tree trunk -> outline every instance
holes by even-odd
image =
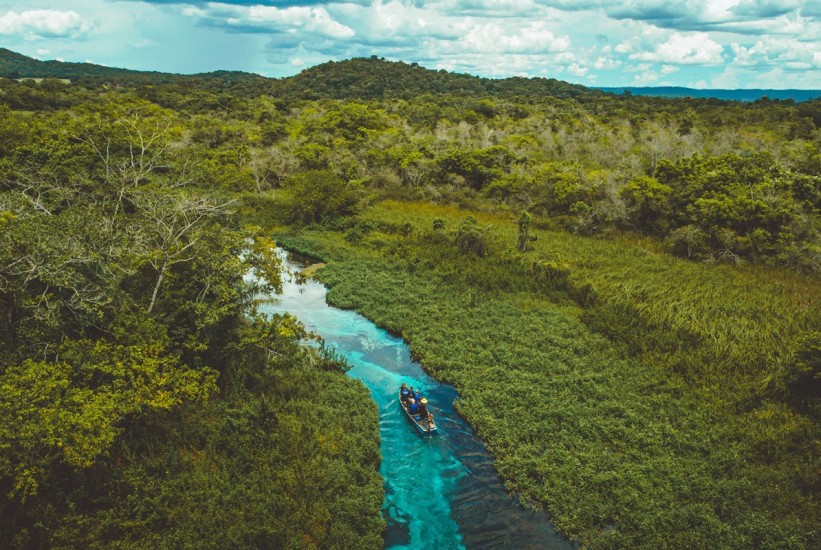
[[[165,261],[160,269],[159,273],[153,292],[150,304],[146,313],[150,315],[152,311],[155,304],[159,289],[164,276],[165,271],[167,267],[167,261]]]

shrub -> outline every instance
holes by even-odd
[[[490,247],[489,242],[489,235],[490,225],[482,227],[476,219],[472,216],[467,216],[461,220],[456,236],[456,244],[461,252],[473,254],[482,257],[487,255]]]
[[[335,173],[327,170],[313,170],[291,176],[286,182],[285,189],[286,194],[283,200],[286,210],[285,214],[288,222],[299,225],[308,225],[312,223],[321,223],[352,215],[356,213],[362,194],[361,185],[354,182],[347,182]]]

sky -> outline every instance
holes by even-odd
[[[38,59],[88,62],[114,67],[190,74],[218,70],[240,70],[272,77],[289,76],[323,62],[376,55],[391,60],[420,63],[424,67],[497,78],[514,76],[549,77],[590,86],[685,86],[695,88],[821,89],[821,0],[351,0],[340,2],[317,0],[226,0],[219,2],[164,0],[0,0],[0,46]]]

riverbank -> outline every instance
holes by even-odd
[[[799,547],[813,547],[818,509],[812,497],[814,421],[777,399],[778,394],[762,392],[758,378],[775,355],[788,360],[786,349],[771,349],[769,342],[799,338],[817,313],[800,305],[813,290],[795,296],[800,278],[688,264],[624,243],[612,243],[538,231],[534,256],[554,270],[541,280],[523,263],[509,261],[501,250],[514,248],[515,226],[505,230],[505,220],[480,220],[498,227],[496,251],[483,259],[462,253],[442,234],[431,230],[435,218],[455,228],[464,212],[427,205],[386,204],[366,214],[371,225],[411,223],[414,231],[408,236],[373,231],[356,246],[335,232],[299,233],[296,245],[332,262],[318,274],[331,288],[329,298],[336,306],[357,309],[380,325],[405,337],[428,372],[455,385],[461,396],[456,406],[490,448],[509,491],[550,512],[560,530],[590,547],[774,547],[789,539]],[[708,359],[721,348],[709,348],[698,329],[727,351],[719,362]],[[694,315],[691,329],[677,321],[677,315]],[[740,337],[743,331],[757,331],[749,342]],[[783,317],[772,312],[781,309],[794,314]]]
[[[301,269],[300,272],[301,275],[306,278],[313,278],[318,270],[325,267],[326,263],[320,262],[318,263],[314,263],[307,266]]]

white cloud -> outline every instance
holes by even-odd
[[[779,66],[768,66],[763,69],[759,67],[754,68],[729,65],[710,81],[710,87],[717,88],[762,88],[783,89],[787,88],[802,89],[821,89],[821,82],[818,75],[820,71],[804,70],[787,70]]]
[[[458,41],[460,47],[472,52],[517,53],[536,53],[559,52],[567,51],[570,47],[570,40],[565,36],[555,36],[542,21],[536,21],[522,27],[505,25],[497,23],[478,24],[469,29],[467,33]]]
[[[670,29],[699,30],[706,24],[714,23],[718,21],[726,21],[729,16],[728,8],[738,0],[693,0],[681,1],[659,0],[609,0],[602,2],[602,8],[607,15],[615,19],[643,21],[652,23],[657,26]]]
[[[91,25],[86,22],[74,11],[60,11],[52,9],[43,9],[41,10],[30,10],[19,12],[10,11],[0,17],[0,34],[7,35],[21,35],[30,40],[41,38],[77,38],[91,30]]]
[[[781,16],[767,19],[731,20],[715,25],[714,30],[719,31],[751,35],[763,35],[801,36],[809,40],[814,36],[819,38],[819,25],[810,19],[803,17],[798,11]]]
[[[643,86],[656,83],[658,79],[658,74],[651,70],[640,72],[635,75],[633,81],[634,85]]]
[[[417,50],[424,49],[429,40],[453,40],[465,33],[466,19],[449,17],[430,8],[422,8],[396,0],[384,3],[378,2],[369,7],[353,4],[338,4],[328,8],[333,16],[355,29],[358,43],[375,46],[411,48]]]
[[[715,65],[723,63],[722,54],[723,50],[722,46],[710,38],[707,33],[692,33],[685,35],[676,32],[671,36],[654,51],[639,52],[629,55],[630,59],[645,61],[651,61],[669,64],[694,64]]]
[[[724,32],[757,35],[765,34],[802,35],[819,40],[817,19],[821,14],[821,2],[813,0],[689,0],[676,2],[668,0],[602,0],[601,10],[614,20],[638,21],[679,32],[693,31],[710,32]]]
[[[575,52],[571,50],[559,53],[553,57],[553,61],[558,64],[568,64],[576,61],[578,58]]]
[[[751,68],[756,67],[766,67],[773,66],[799,70],[809,69],[813,67],[820,68],[819,59],[821,55],[821,44],[800,41],[794,38],[785,38],[774,36],[757,40],[753,45],[747,46],[736,43],[731,44],[731,49],[734,55],[732,65]]]
[[[561,72],[564,67],[547,56],[527,54],[485,53],[456,53],[438,57],[436,61],[422,64],[433,68],[472,74],[481,74],[487,77],[500,78],[515,76],[537,75],[541,76]]]
[[[610,57],[600,56],[594,61],[593,66],[596,70],[605,70],[614,69],[618,67],[622,64],[622,60],[615,59]]]
[[[111,66],[179,72],[238,69],[274,76],[292,75],[300,68],[326,61],[373,55],[491,77],[552,75],[605,85],[668,83],[686,85],[701,82],[706,86],[741,87],[763,85],[760,76],[779,81],[778,87],[821,87],[821,0],[499,0],[312,0],[132,0],[0,0],[7,13],[0,12],[0,35],[4,46],[28,55],[59,56],[76,62],[89,57]],[[36,2],[53,9],[33,9]]]
[[[649,71],[652,65],[649,63],[641,63],[637,65],[628,66],[623,69],[627,72],[644,72]]]
[[[588,74],[590,68],[580,66],[578,63],[574,63],[567,67],[567,72],[572,75],[579,77],[583,77]]]
[[[294,7],[280,9],[273,7],[256,5],[247,8],[247,12],[229,23],[242,25],[246,24],[275,27],[279,25],[284,25],[294,29],[302,29],[333,38],[348,38],[355,34],[351,28],[332,19],[324,8]]]
[[[355,30],[333,19],[324,7],[309,7],[301,6],[282,8],[261,5],[241,6],[213,3],[209,3],[203,8],[188,6],[183,9],[183,14],[214,26],[237,32],[292,32],[303,32],[335,39],[346,39],[355,35]]]

